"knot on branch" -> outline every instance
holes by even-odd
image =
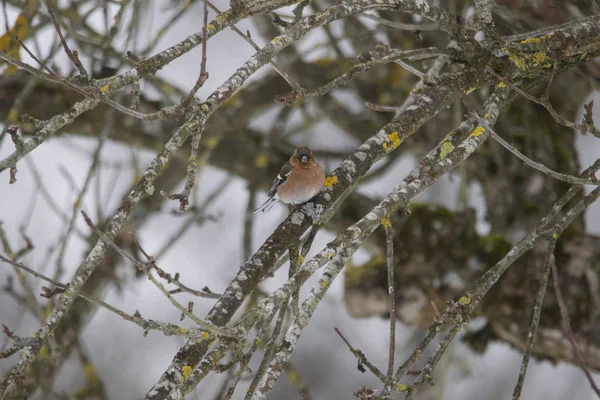
[[[40,294],[41,297],[44,297],[49,299],[53,297],[58,294],[64,293],[67,288],[63,288],[59,287],[51,288],[44,286],[42,286],[41,290],[42,288],[43,293]]]
[[[292,24],[292,23],[283,20],[279,15],[274,12],[271,12],[270,14],[272,22],[274,25],[282,28],[285,30],[289,28]]]
[[[234,13],[243,13],[246,8],[246,4],[244,0],[231,0],[230,3],[230,7]]]
[[[21,121],[27,123],[33,124],[36,132],[42,129],[47,123],[47,121],[37,119],[27,114],[23,114],[21,117]]]
[[[11,137],[11,139],[17,150],[21,151],[23,149],[24,143],[23,139],[22,138],[18,133],[18,126],[14,125],[6,128],[5,132]]]
[[[364,400],[368,400],[372,399],[375,395],[377,391],[374,389],[364,386],[363,386],[356,392],[352,394],[358,399]]]
[[[186,208],[189,203],[189,195],[185,193],[169,194],[163,191],[160,191],[161,195],[170,200],[178,200],[180,204],[179,206],[179,210],[180,212],[184,212]]]
[[[288,106],[290,106],[297,100],[305,96],[303,92],[298,90],[295,90],[285,95],[278,95],[274,97],[274,101],[277,103],[284,103]]]

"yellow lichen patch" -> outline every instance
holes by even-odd
[[[229,98],[229,99],[224,102],[221,108],[226,107],[232,107],[239,106],[243,103],[242,102],[239,95],[235,94]]]
[[[176,91],[173,86],[169,85],[163,85],[162,87],[161,85],[161,90],[166,94],[172,95]]]
[[[551,35],[543,35],[545,36],[529,38],[519,42],[521,44],[537,43],[542,41],[543,39],[547,39],[551,37]]]
[[[15,109],[11,109],[7,117],[9,121],[9,122],[13,123],[18,121],[18,119],[19,115],[17,110]]]
[[[106,85],[104,86],[100,89],[102,93],[106,93],[109,89],[109,85]]]
[[[328,258],[328,259],[332,259],[334,254],[333,253],[329,253],[327,254]]]
[[[530,53],[511,53],[508,58],[515,63],[518,69],[524,70],[540,66],[547,68],[552,65],[546,62],[549,58],[545,51],[538,51],[532,54]]]
[[[554,238],[552,239],[557,239],[558,237],[557,233],[553,233],[552,237]]]
[[[223,23],[225,20],[225,16],[224,18],[223,14],[220,14],[216,16],[215,21],[219,23]]]
[[[525,40],[518,42],[521,44],[536,43],[541,41],[541,39],[539,38],[529,38]]]
[[[387,81],[386,87],[389,87],[393,89],[400,89],[404,83],[406,72],[401,66],[396,64],[392,64],[391,69],[388,76]]]
[[[484,115],[484,119],[489,119],[491,118],[491,114],[487,113],[485,114]]]
[[[464,306],[470,304],[471,300],[469,297],[465,296],[464,296],[459,299],[459,303]]]
[[[183,335],[186,331],[186,329],[182,327],[181,326],[178,330],[180,334],[181,332]]]
[[[40,349],[39,356],[42,359],[48,359],[49,357],[49,349],[47,345],[45,345]]]
[[[140,181],[143,177],[143,175],[140,175],[138,170],[137,172],[136,170],[136,173],[133,177],[133,184],[135,184]]]
[[[218,139],[213,137],[208,139],[206,145],[208,149],[213,150],[218,145],[219,141]]]
[[[325,281],[321,281],[321,285],[322,287],[326,287],[328,283]]]
[[[52,303],[49,302],[46,306],[46,307],[43,308],[42,313],[44,317],[45,317],[49,316],[53,308]]]
[[[332,187],[336,184],[338,183],[338,178],[335,176],[330,176],[325,179],[324,186],[328,187]]]
[[[362,266],[354,266],[349,263],[345,269],[344,279],[347,284],[354,284],[361,281],[364,277],[366,269]]]
[[[477,89],[476,87],[473,87],[465,91],[465,94],[468,95],[473,92],[473,91]]]
[[[518,69],[523,69],[525,66],[525,59],[522,57],[517,56],[519,55],[514,54],[510,54],[509,56],[509,60],[513,61],[516,65]]]
[[[93,385],[98,383],[99,382],[99,378],[95,370],[94,366],[88,363],[85,363],[82,368],[83,368],[84,377],[85,376],[89,383]]]
[[[381,218],[380,222],[386,229],[391,227],[391,222],[390,218],[386,217],[382,218]]]
[[[182,368],[181,375],[182,373],[181,382],[182,382],[190,375],[193,370],[192,367],[185,365],[187,366],[183,366]]]
[[[300,265],[304,262],[305,258],[302,254],[299,254],[298,257],[298,262]]]
[[[288,372],[288,378],[292,384],[296,386],[300,384],[301,382],[300,378],[297,372],[292,370]]]
[[[402,142],[397,131],[394,131],[387,135],[387,139],[389,140],[389,145],[387,141],[383,143],[383,149],[387,152],[391,151],[398,147]]]
[[[261,152],[256,155],[254,162],[255,166],[259,168],[263,168],[267,166],[268,162],[268,158],[267,154]]]
[[[207,26],[207,30],[211,30],[215,29],[215,26],[211,24],[208,24]]]
[[[449,132],[445,135],[445,136],[442,141],[442,144],[445,140],[446,142],[455,131],[453,130]]]
[[[508,86],[503,82],[500,82],[499,84],[498,82],[497,88],[504,88]]]
[[[479,136],[485,132],[485,130],[482,126],[478,126],[471,132],[470,136],[472,137],[476,137]]]
[[[279,36],[278,36],[274,38],[273,37],[272,41],[277,42],[281,41],[281,37]]]
[[[451,142],[447,141],[446,141],[442,143],[440,151],[440,159],[445,159],[455,148],[455,147]]]
[[[204,339],[206,339],[210,336],[209,332],[205,331],[201,332],[200,336]]]
[[[323,57],[325,58],[321,58],[314,61],[314,64],[319,67],[326,67],[330,66],[336,62],[338,60],[333,58]]]
[[[547,53],[543,51],[539,51],[533,54],[533,60],[535,64],[538,64],[543,62],[548,59]]]
[[[407,392],[408,390],[408,386],[405,384],[400,384],[400,383],[396,385],[395,390],[401,392]]]

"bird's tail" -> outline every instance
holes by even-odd
[[[269,198],[260,206],[253,211],[253,214],[255,214],[262,211],[263,212],[268,212],[279,199],[277,195],[274,196]]]

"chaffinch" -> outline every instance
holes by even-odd
[[[300,204],[306,202],[316,195],[323,186],[325,179],[325,174],[323,168],[314,160],[311,150],[307,147],[300,147],[295,150],[294,154],[289,161],[284,164],[280,172],[274,181],[268,193],[268,199],[259,207],[253,211],[253,215],[259,211],[268,212],[278,200],[286,204]]]

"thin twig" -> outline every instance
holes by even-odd
[[[190,195],[195,183],[199,168],[198,153],[199,145],[205,125],[203,124],[198,132],[197,132],[192,135],[191,152],[188,162],[187,172],[187,176],[183,191],[175,194],[168,194],[162,191],[160,194],[170,200],[179,200],[179,211],[184,212],[189,202]]]
[[[395,354],[396,322],[395,285],[394,270],[394,240],[393,240],[395,233],[390,219],[386,218],[382,223],[384,227],[386,235],[386,243],[387,253],[386,257],[388,280],[388,299],[390,319],[388,368],[387,375],[387,382],[382,395],[386,395],[390,392],[393,380]]]
[[[437,335],[442,326],[447,323],[455,322],[455,326],[462,324],[473,311],[481,299],[509,267],[520,257],[532,248],[540,240],[546,238],[543,232],[544,228],[555,218],[570,199],[580,190],[582,186],[574,186],[555,203],[551,209],[529,233],[507,253],[505,257],[488,270],[474,285],[460,301],[451,304],[442,315],[441,318],[437,318],[429,328],[426,336],[398,370],[394,378],[396,384],[404,376]],[[600,188],[597,188],[571,209],[557,224],[555,228],[556,232],[564,230],[572,221],[600,196]],[[600,168],[600,159],[582,173],[583,177],[592,175]]]
[[[239,367],[230,383],[224,396],[219,400],[227,400],[231,399],[240,380],[244,372],[245,372],[252,357],[256,351],[259,345],[266,337],[271,322],[277,313],[277,310],[274,311],[262,325],[258,327],[259,329],[257,334],[253,341],[250,349],[244,354],[243,359],[239,361]],[[282,315],[285,313],[281,311],[286,308],[282,305],[276,325],[283,319]]]
[[[78,296],[87,301],[102,307],[112,312],[126,320],[134,323],[142,328],[146,331],[153,330],[159,330],[169,336],[174,335],[182,335],[186,333],[186,330],[176,325],[168,323],[150,320],[146,320],[141,317],[138,312],[132,316],[116,308],[101,300],[95,298],[83,292],[79,292]],[[45,281],[55,286],[58,290],[50,289],[46,287],[42,287],[44,292],[40,296],[49,298],[56,294],[61,293],[69,289],[70,284],[65,284],[57,280],[53,279],[26,266],[19,262],[13,261],[1,255],[0,260],[13,266],[35,277]]]
[[[421,370],[418,376],[410,386],[407,391],[408,392],[405,400],[412,400],[417,393],[419,388],[427,381],[432,381],[431,375],[435,367],[445,353],[447,348],[461,328],[461,323],[456,323],[451,327],[449,331],[444,337],[438,346],[438,347],[434,353],[429,359],[426,364]]]
[[[143,272],[144,272],[150,281],[170,300],[173,305],[202,328],[209,332],[219,336],[225,336],[232,337],[225,329],[216,327],[200,319],[190,312],[175,299],[164,287],[164,286],[153,277],[149,269],[149,265],[143,263],[137,260],[119,247],[99,229],[93,224],[91,220],[84,211],[80,211],[86,223],[100,239],[116,251],[122,256],[130,261]],[[141,251],[146,254],[144,250],[140,247]]]
[[[568,313],[560,287],[559,277],[555,261],[552,259],[551,268],[552,270],[553,284],[561,316],[564,331],[567,338],[570,343],[578,361],[593,391],[594,391],[598,398],[600,398],[600,389],[597,385],[592,376],[580,350],[578,347],[577,342],[573,334],[571,327]],[[558,235],[556,232],[553,236]]]
[[[539,324],[543,302],[551,269],[554,259],[554,250],[556,246],[557,238],[553,236],[549,240],[548,247],[545,258],[544,266],[533,309],[533,313],[532,320],[523,357],[517,382],[514,388],[512,399],[516,400],[520,399],[521,394],[528,366],[529,360],[531,356],[536,335]]]
[[[434,47],[420,49],[410,50],[390,50],[376,56],[372,59],[368,61],[354,65],[344,74],[332,80],[325,85],[314,89],[302,88],[298,88],[287,94],[282,96],[276,96],[275,101],[288,104],[288,105],[301,98],[321,96],[330,92],[339,87],[349,84],[357,76],[364,73],[377,66],[396,61],[402,58],[408,60],[416,60],[435,57],[445,53]],[[410,72],[424,77],[423,74],[409,66]]]
[[[68,57],[73,63],[78,70],[82,78],[87,81],[89,77],[78,56],[77,51],[73,52],[69,47],[63,35],[61,28],[56,19],[51,6],[49,0],[45,0],[46,7],[50,16],[54,26],[59,36],[64,49]]]
[[[69,87],[78,93],[86,97],[87,97],[91,94],[77,86],[71,83],[65,79],[59,76],[53,71],[45,65],[45,63],[38,58],[18,37],[12,35],[12,38],[19,43],[20,46],[27,52],[29,56],[33,59],[43,68],[44,68],[53,79],[52,80],[60,82]],[[37,72],[36,75],[46,78],[46,75],[40,75]],[[5,58],[6,61],[13,63],[11,59]],[[19,63],[20,67],[24,63]],[[31,69],[26,69],[30,72],[31,72]]]
[[[551,115],[555,122],[565,127],[573,129],[577,131],[582,131],[584,125],[576,124],[562,117],[553,107],[549,100],[549,91],[555,75],[556,73],[556,65],[554,67],[545,90],[545,94],[539,99],[531,95],[518,87],[505,78],[497,74],[491,67],[487,67],[486,71],[518,93],[522,96],[531,101],[544,107]]]
[[[114,109],[109,111],[107,122],[104,126],[101,132],[96,149],[92,156],[92,162],[89,168],[81,190],[78,191],[76,200],[73,204],[71,216],[59,247],[60,248],[56,263],[57,267],[54,277],[58,278],[64,270],[63,259],[66,253],[71,235],[74,230],[79,210],[83,203],[83,199],[85,196],[93,178],[97,171],[100,160],[100,156],[105,143],[106,139],[112,131],[115,112]]]
[[[193,99],[197,91],[202,87],[209,77],[209,75],[206,69],[207,58],[206,54],[208,35],[207,36],[208,16],[208,0],[203,0],[204,9],[203,12],[202,43],[202,56],[201,60],[200,73],[194,86],[188,94],[182,99],[181,104],[183,111],[187,108]]]
[[[335,331],[345,343],[351,352],[358,360],[358,368],[360,372],[365,372],[363,365],[366,365],[369,370],[376,376],[378,377],[381,382],[386,383],[387,379],[385,375],[374,365],[368,360],[363,352],[359,349],[355,349],[344,336],[338,328],[334,327]]]
[[[244,400],[250,400],[257,387],[269,364],[273,358],[275,353],[277,340],[281,332],[286,312],[285,304],[282,304],[270,338],[264,349],[264,355],[251,383],[248,388]],[[271,314],[275,314],[276,310]]]
[[[55,285],[63,288],[67,288],[67,285],[63,285],[52,279],[26,266],[19,262],[14,261],[9,258],[0,255],[0,260],[13,266],[21,270],[30,274],[35,277],[43,280]]]
[[[419,78],[422,79],[426,79],[426,74],[416,69],[400,59],[396,60],[395,63],[399,65],[407,71],[413,74]]]
[[[131,238],[138,249],[146,258],[148,260],[148,264],[157,271],[157,274],[162,278],[175,285],[182,291],[199,297],[210,298],[219,298],[222,294],[218,294],[211,291],[206,287],[201,291],[190,288],[180,282],[178,278],[178,272],[175,277],[171,277],[171,275],[167,273],[156,264],[154,257],[149,255],[143,248],[137,239],[136,235],[134,233],[130,233]]]
[[[192,135],[191,146],[191,151],[187,173],[187,177],[183,191],[179,194],[167,195],[167,199],[178,200],[180,204],[179,208],[182,213],[189,203],[189,198],[195,183],[198,170],[198,150],[204,127],[204,123],[202,128],[197,132]],[[206,54],[208,35],[208,0],[203,0],[204,12],[203,16],[202,39],[202,57],[200,71],[198,78],[194,86],[187,96],[184,97],[181,102],[181,112],[185,114],[185,111],[191,103],[196,93],[204,84],[208,80],[209,75],[206,69],[207,58]]]
[[[503,139],[475,112],[471,112],[470,115],[477,119],[478,123],[487,131],[489,132],[490,136],[498,142],[502,146],[508,150],[529,166],[555,179],[572,184],[589,185],[600,185],[600,181],[596,178],[588,179],[581,178],[570,175],[557,172],[543,165],[532,160],[523,154],[512,145],[507,142]]]
[[[358,16],[366,18],[373,20],[377,22],[381,25],[393,28],[402,30],[415,31],[428,31],[439,30],[439,27],[437,23],[421,24],[413,24],[403,23],[392,21],[387,20],[375,15],[368,13],[363,13]]]
[[[289,75],[279,68],[275,62],[271,59],[269,63],[274,70],[295,90],[299,90],[301,88],[298,84],[293,81]],[[240,31],[234,24],[231,24],[229,28],[235,32],[253,47],[256,51],[260,51],[260,47],[254,42],[248,30],[247,34],[245,34]],[[222,12],[208,0],[208,4],[211,8],[211,9],[220,14]]]

